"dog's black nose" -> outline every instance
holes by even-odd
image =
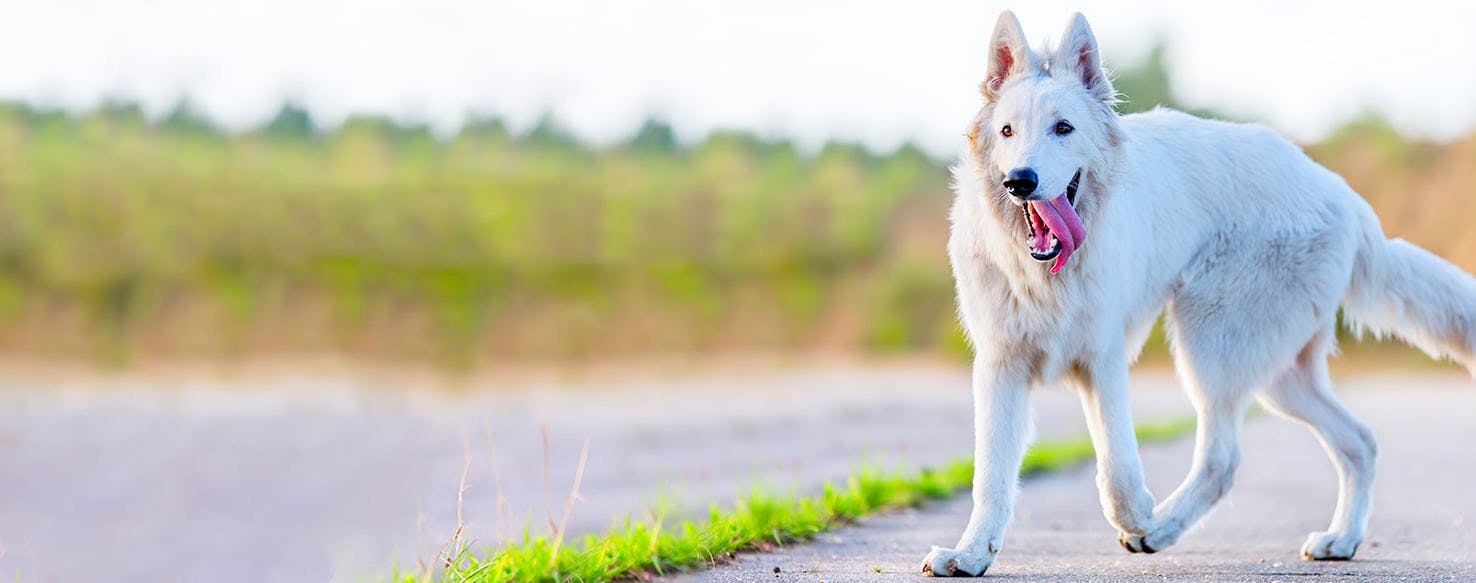
[[[1033,193],[1037,186],[1037,174],[1033,169],[1027,168],[1020,168],[1009,171],[1003,184],[1010,194],[1015,197],[1022,198],[1026,197]]]

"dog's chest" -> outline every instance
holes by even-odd
[[[963,319],[978,347],[998,353],[1007,358],[1040,360],[1040,369],[1059,368],[1055,360],[1075,361],[1086,345],[1085,339],[1094,336],[1096,312],[1088,308],[1082,293],[1072,293],[1069,282],[1011,280],[999,267],[982,258],[975,258],[969,261],[956,261],[954,268]]]

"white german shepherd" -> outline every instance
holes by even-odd
[[[1079,390],[1097,456],[1098,482],[1104,512],[1127,551],[1150,553],[1168,548],[1228,490],[1239,460],[1238,433],[1251,400],[1308,426],[1324,446],[1339,472],[1339,499],[1329,529],[1311,533],[1300,552],[1310,560],[1350,559],[1365,536],[1376,449],[1372,434],[1333,395],[1326,360],[1334,348],[1338,306],[1360,330],[1397,335],[1435,356],[1451,356],[1470,367],[1476,354],[1476,280],[1441,258],[1402,240],[1387,240],[1373,211],[1345,182],[1266,127],[1210,121],[1166,110],[1123,116],[1114,113],[1116,94],[1101,64],[1095,37],[1081,14],[1074,15],[1054,51],[1036,52],[1027,45],[1015,15],[1004,12],[993,33],[982,109],[967,130],[968,148],[956,166],[950,252],[962,318],[976,351],[973,377],[977,433],[972,515],[956,549],[933,548],[922,568],[933,575],[980,575],[994,562],[1012,513],[1019,469],[1031,429],[1027,399],[1030,386],[1062,380]],[[1156,318],[1166,311],[1178,373],[1198,415],[1196,450],[1190,474],[1178,489],[1157,505],[1144,483],[1129,407],[1128,371]]]

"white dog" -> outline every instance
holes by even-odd
[[[1301,150],[1264,127],[1211,121],[1167,110],[1120,117],[1113,109],[1116,97],[1085,18],[1074,14],[1056,49],[1039,53],[1028,47],[1013,13],[1000,16],[991,41],[983,108],[968,129],[968,148],[954,168],[956,194],[949,247],[962,318],[975,349],[976,455],[972,515],[956,549],[933,548],[922,568],[933,575],[980,575],[995,559],[1011,516],[1019,469],[1031,428],[1027,399],[1030,386],[1062,380],[1079,390],[1097,457],[1097,477],[1104,513],[1128,551],[1150,553],[1168,548],[1228,490],[1239,460],[1238,433],[1251,400],[1308,426],[1323,444],[1339,472],[1339,498],[1329,529],[1311,534],[1300,552],[1308,560],[1350,559],[1365,535],[1376,452],[1374,437],[1333,395],[1326,360],[1334,349],[1338,305],[1359,329],[1399,336],[1435,356],[1453,357],[1470,367],[1476,354],[1476,281],[1446,261],[1409,243],[1386,238],[1373,211],[1341,178],[1312,161]],[[1157,316],[1166,312],[1178,374],[1198,413],[1198,432],[1192,470],[1182,485],[1157,506],[1144,482],[1129,408],[1128,371]]]

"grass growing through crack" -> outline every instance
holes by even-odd
[[[706,520],[667,524],[665,520],[625,521],[603,534],[586,536],[572,544],[559,537],[536,537],[526,533],[522,542],[505,546],[486,556],[478,556],[464,543],[444,554],[437,574],[393,574],[397,583],[468,582],[598,582],[640,578],[690,570],[726,561],[738,552],[805,540],[830,529],[879,511],[917,506],[929,500],[941,499],[970,488],[973,470],[972,459],[965,459],[912,473],[865,470],[852,477],[842,486],[827,484],[821,495],[788,497],[757,491],[739,500],[731,510],[712,509]],[[1090,460],[1095,452],[1086,438],[1070,441],[1038,443],[1026,454],[1021,475],[1047,473]],[[1190,433],[1195,428],[1192,419],[1139,426],[1137,433],[1141,442],[1165,441]]]

